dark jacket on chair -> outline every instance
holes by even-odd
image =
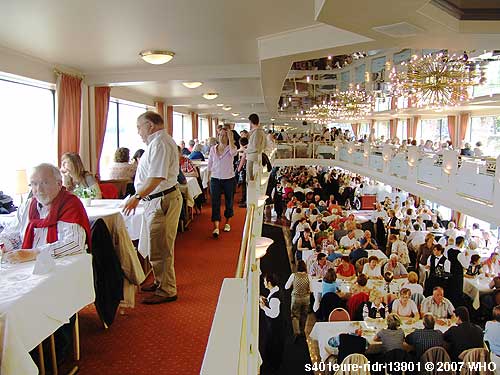
[[[95,304],[98,314],[102,321],[108,326],[112,324],[118,307],[123,297],[123,280],[124,276],[121,267],[119,259],[115,251],[110,233],[105,223],[102,219],[98,219],[91,226],[93,266],[94,286],[96,295]]]

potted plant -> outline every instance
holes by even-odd
[[[88,207],[91,206],[92,199],[97,197],[97,195],[94,189],[88,187],[80,186],[82,185],[77,185],[73,191],[74,194],[80,198],[84,206]]]

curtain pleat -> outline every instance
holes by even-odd
[[[192,138],[193,140],[198,138],[198,114],[193,112],[191,113],[192,127]]]
[[[451,141],[453,146],[457,145],[456,144],[456,116],[451,115],[447,117],[448,121],[448,129]]]
[[[166,121],[167,133],[173,136],[173,106],[167,106],[166,119]]]
[[[57,79],[57,99],[58,109],[57,113],[58,139],[58,161],[60,164],[61,156],[67,152],[79,152],[80,140],[81,109],[82,107],[82,94],[81,87],[82,79],[80,78],[61,73]]]

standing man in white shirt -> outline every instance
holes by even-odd
[[[138,117],[137,122],[138,133],[147,145],[146,149],[138,165],[134,183],[136,195],[128,199],[123,210],[126,215],[133,213],[141,200],[145,201],[144,216],[139,246],[148,249],[155,279],[153,284],[140,288],[144,291],[155,293],[141,301],[146,304],[156,304],[175,301],[177,297],[176,279],[174,267],[174,247],[182,204],[182,197],[177,185],[177,177],[179,170],[179,158],[177,146],[171,136],[166,133],[164,126],[163,118],[155,112],[147,111]]]
[[[360,247],[360,243],[356,240],[355,235],[355,231],[351,230],[348,234],[342,237],[339,243],[340,246],[347,250],[352,251]]]
[[[260,120],[258,115],[254,113],[249,116],[250,125],[249,142],[247,148],[247,172],[249,176],[249,181],[253,181],[255,176],[254,168],[254,164],[258,161],[258,155],[262,154],[266,147],[266,136],[264,130],[260,126]]]

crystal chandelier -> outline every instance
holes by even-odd
[[[329,100],[325,100],[322,104],[317,104],[308,109],[308,110],[297,115],[297,120],[304,120],[323,125],[331,123],[333,121],[358,121],[363,119],[370,115],[373,109],[374,101],[372,96],[367,94],[366,91],[357,89],[334,93],[330,95]]]
[[[414,107],[423,108],[441,109],[450,106],[458,106],[470,99],[473,86],[484,83],[484,74],[479,65],[469,62],[465,56],[450,56],[441,53],[436,55],[426,55],[422,57],[413,56],[409,62],[403,63],[401,71],[393,68],[390,75],[390,94],[396,97],[403,96],[408,98]]]

